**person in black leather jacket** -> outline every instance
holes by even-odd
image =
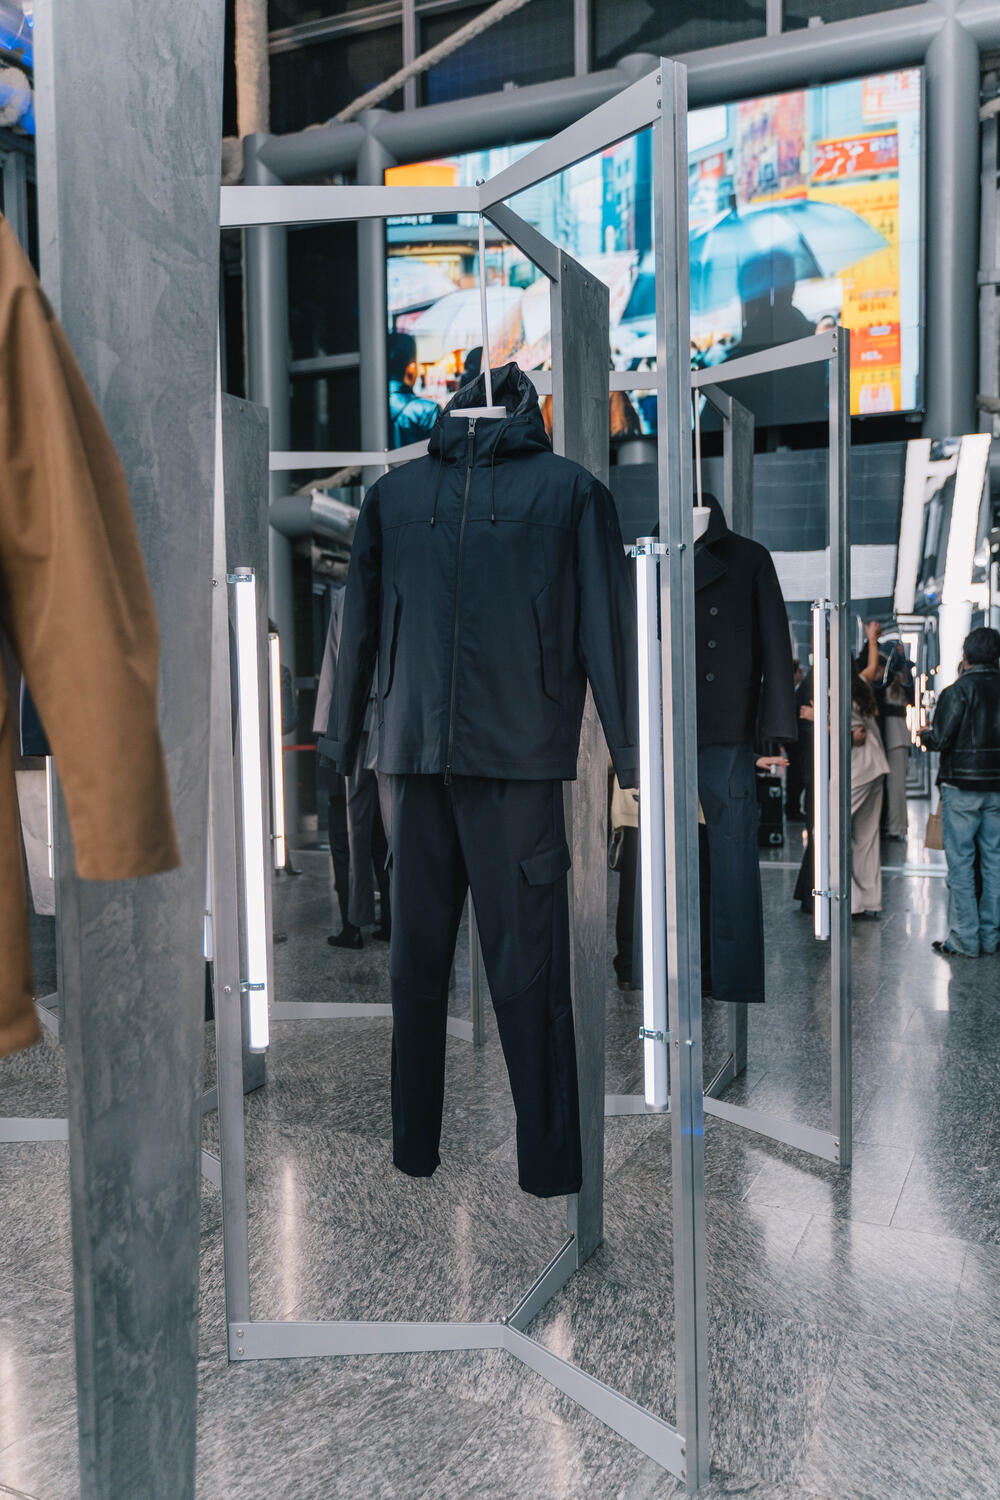
[[[922,736],[926,747],[940,752],[942,832],[948,867],[949,903],[949,934],[932,946],[943,955],[973,957],[995,953],[1000,945],[1000,632],[985,626],[971,631],[963,646],[963,674],[940,694],[932,727]],[[974,870],[977,851],[982,871],[982,893],[977,903]]]

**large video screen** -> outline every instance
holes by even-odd
[[[688,120],[692,362],[701,368],[839,324],[851,330],[851,410],[861,416],[919,408],[922,277],[921,69],[909,69],[691,112]],[[653,364],[655,349],[651,137],[647,131],[514,198],[510,207],[605,281],[610,291],[612,364],[639,374]],[[416,393],[443,404],[457,388],[469,351],[481,344],[475,216],[436,215],[388,222],[388,298],[391,329],[415,339]],[[544,368],[551,356],[547,284],[523,254],[489,227],[486,264],[491,363],[515,359],[525,368]],[[759,425],[819,419],[826,410],[825,368],[781,380],[744,382],[732,391],[753,408]],[[387,182],[467,186],[496,173],[534,148],[527,143],[390,169]],[[635,402],[643,429],[655,426],[655,403],[639,394]]]

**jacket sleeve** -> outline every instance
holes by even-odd
[[[342,586],[334,591],[329,624],[324,649],[313,720],[313,732],[318,736],[325,736],[328,726],[338,654],[344,591]]]
[[[758,736],[761,741],[779,743],[798,739],[798,717],[795,698],[794,669],[787,613],[773,561],[766,552],[756,580],[755,604],[762,655],[762,682],[758,721]]]
[[[107,880],[132,878],[171,869],[180,863],[157,715],[159,660],[158,627],[123,470],[69,345],[7,223],[0,222],[0,613],[44,725],[63,786],[80,878]]]
[[[381,533],[377,483],[369,492],[361,508],[354,539],[344,601],[338,654],[329,719],[325,736],[318,743],[319,752],[328,759],[338,774],[349,775],[353,769],[364,724],[377,654],[381,608]]]
[[[594,479],[585,492],[577,532],[577,574],[579,597],[579,649],[621,788],[632,788],[638,784],[638,680],[635,597],[631,569],[625,553],[614,502],[609,492]]]
[[[923,745],[930,751],[946,751],[952,747],[957,737],[964,716],[962,695],[955,690],[955,685],[951,685],[942,691],[936,705],[932,724],[921,736]]]

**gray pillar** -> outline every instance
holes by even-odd
[[[247,392],[250,401],[268,409],[271,450],[286,451],[290,444],[290,382],[288,370],[290,356],[286,227],[280,226],[245,230],[245,305]],[[294,619],[293,543],[272,527],[269,534],[269,614],[278,627],[283,663],[296,675]],[[260,154],[271,137],[252,134],[244,139],[244,171],[247,185],[274,185],[282,181],[261,162]],[[286,826],[292,839],[298,831],[298,790],[296,756],[285,756],[284,779]],[[288,493],[288,475],[278,473],[270,475],[269,490],[271,503]]]
[[[110,884],[77,881],[67,841],[60,852],[60,902],[69,1116],[78,1411],[82,1500],[187,1500],[194,1496],[203,999],[202,932],[206,861],[211,523],[219,260],[218,224],[224,7],[214,0],[164,7],[149,0],[47,0],[37,13],[38,177],[43,280],[105,419],[128,477],[162,631],[161,720],[184,867],[167,875]]]
[[[926,53],[927,141],[926,271],[925,406],[923,433],[932,438],[977,431],[976,393],[978,332],[977,299],[979,184],[979,56],[976,42],[953,17],[947,18]]]
[[[605,1014],[608,966],[607,937],[607,748],[592,697],[588,689],[576,780],[568,784],[568,822],[572,852],[572,975],[583,1154],[583,1185],[580,1194],[569,1200],[569,1228],[577,1237],[577,1265],[582,1265],[603,1241]],[[559,281],[551,287],[554,446],[556,451],[580,463],[606,484],[609,465],[608,408],[609,301],[607,288],[565,255],[559,255]]]
[[[358,222],[358,294],[361,400],[361,447],[369,452],[389,447],[388,386],[386,355],[387,316],[386,289],[386,224],[380,218]],[[385,169],[393,164],[393,158],[373,134],[385,111],[368,110],[358,117],[367,132],[358,153],[357,180],[358,184],[383,184]],[[377,469],[364,471],[363,482],[367,488],[383,471]]]

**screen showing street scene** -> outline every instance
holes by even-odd
[[[838,326],[851,332],[851,410],[861,416],[915,410],[920,404],[922,70],[909,69],[690,112],[689,119],[689,224],[692,365],[703,368]],[[655,364],[652,145],[648,130],[510,199],[510,208],[606,283],[610,293],[611,367],[638,374],[633,401],[643,431],[655,431],[655,399],[640,379]],[[390,403],[395,444],[414,441],[468,375],[478,372],[482,345],[476,216],[438,214],[387,223],[390,338]],[[525,370],[548,368],[551,356],[548,282],[524,254],[487,223],[485,264],[491,366],[515,359]],[[822,419],[826,412],[826,367],[816,363],[782,376],[753,378],[732,389],[762,426]],[[534,149],[525,143],[389,169],[387,183],[457,186],[490,177]]]

